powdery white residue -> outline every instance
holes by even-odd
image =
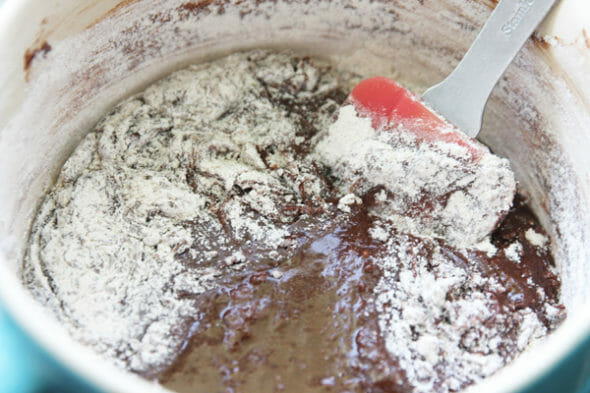
[[[491,242],[491,240],[489,236],[479,242],[470,247],[476,250],[484,252],[489,257],[493,256],[497,251],[497,249]]]
[[[444,253],[436,241],[401,236],[392,236],[386,241],[387,255],[378,261],[385,274],[375,289],[375,302],[379,315],[379,325],[388,350],[397,356],[409,382],[417,393],[444,392],[455,391],[489,376],[509,362],[532,342],[545,335],[547,331],[531,309],[522,309],[510,315],[494,312],[497,300],[489,291],[481,291],[482,286],[492,290],[503,290],[492,278],[483,276],[476,271],[457,266],[455,261]],[[516,329],[515,341],[505,339],[507,322]]]
[[[340,179],[341,192],[364,192],[374,187],[384,187],[388,194],[389,208],[381,213],[395,221],[396,228],[403,232],[424,236],[440,237],[460,246],[471,245],[485,238],[495,227],[511,206],[516,184],[507,160],[491,154],[474,140],[471,142],[484,152],[483,156],[476,160],[471,159],[468,147],[443,141],[431,142],[420,142],[416,134],[401,127],[392,131],[374,131],[369,118],[360,117],[352,105],[341,107],[337,120],[329,129],[316,146],[317,158],[332,169],[335,176]]]
[[[353,192],[361,194],[372,189],[377,189],[370,212],[379,219],[368,231],[372,238],[385,245],[384,256],[376,258],[376,263],[384,273],[374,291],[380,330],[387,349],[399,362],[414,392],[421,393],[457,391],[496,372],[529,346],[547,334],[547,329],[532,308],[521,309],[509,314],[493,311],[500,307],[494,294],[506,290],[495,278],[484,275],[473,266],[459,266],[458,259],[467,265],[475,263],[469,255],[475,251],[485,253],[489,258],[505,256],[519,262],[522,245],[516,242],[503,251],[492,244],[490,234],[511,207],[516,185],[508,161],[492,154],[476,142],[472,142],[483,154],[475,160],[465,145],[440,141],[430,142],[419,140],[417,135],[401,126],[394,130],[374,130],[370,118],[360,117],[351,105],[340,108],[338,119],[320,139],[315,150],[318,159],[330,168],[342,193]],[[564,316],[557,309],[550,315],[550,309],[545,316],[550,324]],[[440,247],[445,244],[454,246],[454,257]],[[537,289],[539,299],[546,299],[543,288]],[[530,233],[526,240],[534,243],[539,239]],[[511,326],[510,338],[506,337],[506,325]]]
[[[504,251],[505,256],[510,260],[517,263],[520,262],[522,253],[523,253],[523,248],[521,243],[517,241],[511,243]]]
[[[545,235],[538,233],[531,228],[526,231],[525,234],[526,239],[534,246],[537,247],[542,248],[546,246],[548,242],[548,238]]]
[[[91,165],[101,168],[96,170],[83,169],[74,179],[64,174],[59,180],[61,189],[53,192],[42,206],[30,244],[26,275],[29,286],[38,299],[47,304],[70,329],[75,338],[103,353],[120,365],[141,371],[148,365],[171,361],[179,343],[169,339],[170,332],[176,331],[184,318],[190,317],[194,311],[190,301],[178,297],[178,291],[202,292],[211,287],[212,280],[221,272],[211,268],[186,270],[173,256],[187,250],[193,241],[190,231],[180,227],[182,220],[194,218],[195,212],[203,210],[204,200],[193,194],[187,186],[175,180],[172,172],[154,172],[148,169],[136,170],[107,163],[99,164],[95,157]],[[87,160],[93,150],[85,150],[86,143],[66,164],[63,173],[73,173],[81,160]],[[202,220],[214,228],[220,224],[203,215]],[[94,134],[85,141],[96,139]]]
[[[316,124],[327,124],[338,105],[325,96],[339,84],[327,68],[286,53],[253,51],[235,54],[213,62],[192,66],[174,73],[120,104],[89,133],[65,164],[54,188],[45,200],[34,223],[24,267],[23,279],[36,298],[47,305],[76,338],[125,368],[140,373],[157,373],[176,357],[196,312],[192,297],[212,288],[214,280],[226,272],[244,268],[245,254],[234,244],[255,245],[257,252],[269,254],[286,241],[289,214],[282,211],[288,205],[323,204],[320,194],[326,190],[310,161],[296,159],[291,147],[299,131],[296,116],[270,100],[312,99],[318,95],[326,109],[317,111]],[[181,264],[182,255],[190,255],[191,267]],[[288,86],[283,97],[279,86]],[[212,264],[214,259],[225,263]]]
[[[338,209],[344,212],[349,213],[351,212],[351,206],[356,204],[360,204],[363,202],[360,198],[353,194],[347,194],[339,199],[338,204]]]
[[[370,228],[369,229],[369,233],[372,238],[381,242],[386,242],[389,238],[390,234],[389,233],[384,227],[380,226],[374,226]]]

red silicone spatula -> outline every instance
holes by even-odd
[[[348,102],[353,104],[360,114],[371,118],[374,127],[378,129],[393,123],[404,123],[412,125],[411,129],[426,141],[438,141],[455,142],[468,147],[471,146],[470,140],[457,130],[451,131],[443,119],[451,123],[469,137],[475,137],[479,133],[484,108],[492,89],[521,47],[557,0],[501,0],[496,7],[463,59],[445,80],[426,91],[422,99],[436,114],[425,106],[419,98],[392,80],[382,77],[376,77],[365,80],[357,85],[350,94]]]

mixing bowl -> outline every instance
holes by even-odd
[[[203,0],[199,1],[155,0],[8,0],[0,4],[0,306],[0,392],[138,392],[161,391],[158,386],[110,366],[74,341],[22,288],[19,277],[28,232],[39,203],[67,157],[92,124],[117,101],[167,73],[189,63],[214,57],[235,50],[256,47],[288,48],[327,58],[345,68],[367,74],[394,77],[419,91],[441,79],[454,67],[495,5],[493,0]],[[590,87],[590,8],[585,0],[563,0],[517,57],[495,89],[488,106],[480,138],[497,153],[510,159],[521,187],[551,237],[553,251],[562,280],[562,300],[568,311],[568,319],[545,341],[523,354],[511,365],[472,389],[478,392],[590,392],[590,216]]]

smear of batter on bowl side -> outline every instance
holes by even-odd
[[[363,392],[454,392],[492,374],[554,328],[566,315],[558,300],[560,285],[544,232],[520,195],[513,197],[514,181],[507,161],[487,153],[484,163],[472,164],[458,147],[416,142],[402,133],[363,133],[363,121],[350,106],[340,107],[357,76],[334,70],[327,63],[288,53],[255,49],[177,71],[116,106],[86,137],[70,157],[34,221],[24,265],[23,282],[76,338],[119,366],[181,392],[302,392],[338,391]],[[505,219],[490,233],[481,230],[479,205],[498,202]],[[415,209],[426,208],[449,215],[416,218]],[[345,127],[353,125],[358,131],[347,136]]]

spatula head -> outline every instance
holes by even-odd
[[[333,175],[340,180],[338,185],[344,193],[363,195],[371,190],[378,190],[379,201],[375,213],[388,218],[400,232],[442,238],[455,245],[469,247],[484,239],[491,233],[510,208],[516,188],[514,177],[507,160],[492,154],[486,146],[466,135],[423,105],[418,97],[392,80],[380,77],[366,80],[357,85],[340,111],[338,119],[321,138],[315,149],[319,157],[331,170]]]
[[[401,125],[415,133],[418,138],[427,142],[435,142],[439,141],[458,144],[469,149],[474,159],[479,159],[486,149],[448,122],[429,108],[414,94],[396,82],[386,77],[375,77],[364,80],[356,85],[349,96],[347,102],[354,105],[360,115],[371,118],[373,127],[377,130],[393,129]]]

